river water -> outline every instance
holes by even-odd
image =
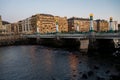
[[[80,55],[82,54],[78,51],[72,51],[58,48],[54,48],[42,46],[32,45],[28,45],[30,46],[14,46],[0,47],[0,80],[109,80],[111,74],[117,75],[118,73],[116,69],[114,67],[112,62],[110,61],[105,60],[101,59],[96,59],[92,57],[88,57],[87,55]]]

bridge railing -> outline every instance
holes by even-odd
[[[112,37],[116,38],[120,37],[120,33],[116,32],[118,33],[107,33],[103,32],[105,33],[99,33],[101,32],[97,33],[93,32],[94,33],[88,32],[84,33],[61,33],[47,34],[36,34],[28,35],[24,35],[24,37],[34,38],[38,37],[39,38],[57,38],[55,37],[64,38],[106,38],[104,37],[111,38],[109,37],[113,38]]]

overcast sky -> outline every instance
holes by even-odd
[[[75,17],[79,17],[88,18],[90,13],[93,13],[94,15],[94,19],[104,19],[109,20],[109,17],[112,16],[114,20],[118,20],[120,24],[120,0],[0,0],[0,15],[1,15],[3,20],[11,22],[16,22],[20,20],[24,19],[38,13],[42,13],[51,14],[57,16],[67,16],[69,18],[75,16]]]

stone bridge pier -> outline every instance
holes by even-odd
[[[113,40],[114,39],[89,39],[88,52],[88,54],[91,54],[89,55],[94,54],[92,55],[96,54],[107,55],[112,55],[115,51],[115,44]],[[99,52],[99,53],[98,54],[98,52]]]
[[[80,52],[84,52],[87,53],[88,51],[89,39],[81,39],[79,40],[80,44],[79,48]]]

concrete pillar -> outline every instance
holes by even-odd
[[[93,14],[90,14],[90,32],[93,32],[94,31],[93,22]]]
[[[95,53],[97,49],[97,44],[96,46],[97,42],[96,44],[96,39],[89,39],[88,50],[88,55],[91,55]]]
[[[88,51],[89,39],[84,39],[82,40],[81,38],[80,43],[80,51],[83,52],[87,52]]]
[[[114,18],[110,17],[110,23],[109,28],[109,32],[113,32],[113,26],[112,21],[113,23],[113,19]]]

